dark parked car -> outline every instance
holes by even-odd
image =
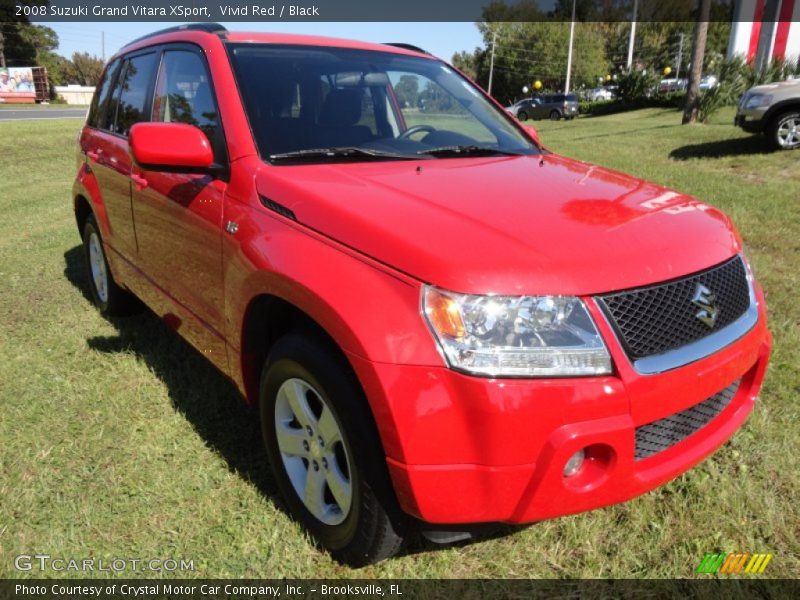
[[[537,96],[521,100],[508,108],[509,111],[520,120],[524,121],[530,118],[537,119],[548,118],[552,120],[558,120],[562,118],[571,119],[578,115],[578,96],[574,94],[556,94],[552,95]]]

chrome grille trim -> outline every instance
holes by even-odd
[[[741,338],[758,323],[758,303],[755,295],[754,284],[749,268],[740,254],[737,259],[742,261],[747,282],[749,302],[747,309],[737,319],[720,329],[704,337],[664,352],[639,358],[631,357],[619,330],[605,306],[603,295],[596,296],[594,300],[601,314],[638,373],[647,375],[661,373],[690,364],[711,355]],[[685,279],[692,279],[692,275]]]

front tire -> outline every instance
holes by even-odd
[[[84,224],[83,239],[84,253],[89,280],[89,285],[94,303],[104,316],[121,316],[128,315],[136,311],[137,302],[134,296],[115,282],[107,261],[101,235],[94,216],[90,215]]]
[[[551,112],[549,116],[550,120],[554,121],[558,121],[561,117],[561,113],[556,110],[551,111]]]
[[[266,449],[277,484],[291,513],[337,561],[356,567],[371,564],[394,555],[402,544],[403,519],[397,506],[385,464],[384,453],[360,386],[345,360],[325,342],[310,335],[290,334],[275,342],[262,372],[260,391],[260,418]]]
[[[520,111],[518,114],[518,119],[521,121],[525,121],[528,119],[528,115],[527,112],[523,111]]]
[[[771,143],[777,150],[788,150],[800,148],[800,112],[796,111],[788,111],[778,115],[771,121],[768,131],[768,135]]]

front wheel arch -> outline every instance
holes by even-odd
[[[341,347],[322,325],[296,305],[278,296],[264,293],[251,299],[244,313],[241,336],[241,366],[245,395],[248,402],[255,404],[258,398],[261,369],[271,349],[278,340],[290,333],[299,333],[313,336],[339,355],[343,360],[348,361]]]

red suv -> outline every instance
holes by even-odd
[[[680,475],[725,442],[752,411],[771,352],[764,299],[742,252],[742,242],[727,216],[710,205],[627,175],[559,156],[543,148],[535,135],[453,67],[409,45],[371,44],[313,37],[228,32],[208,23],[158,32],[125,46],[107,65],[80,139],[73,199],[96,303],[107,316],[129,311],[135,295],[221,370],[259,411],[267,452],[289,510],[338,560],[357,566],[392,555],[410,530],[442,542],[468,536],[478,524],[530,522],[609,505],[635,497]]]

